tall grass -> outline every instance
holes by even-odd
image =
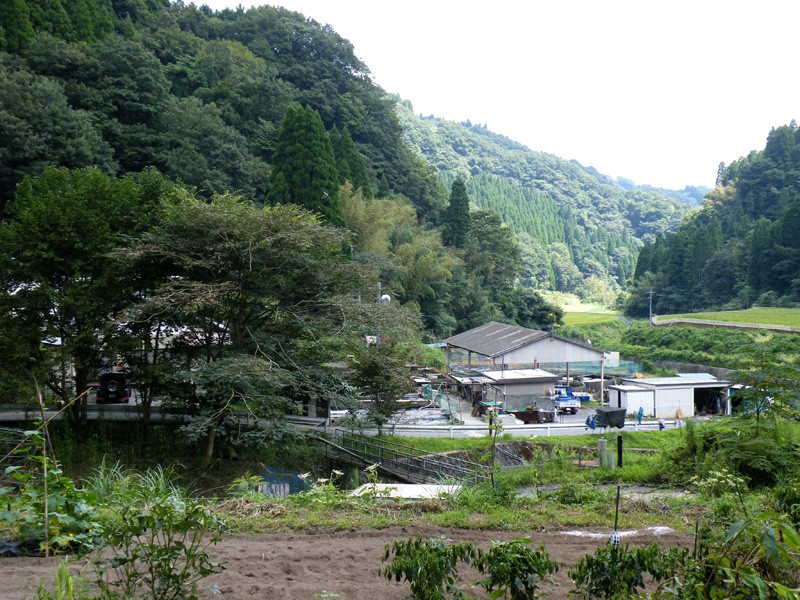
[[[178,478],[173,466],[163,467],[159,465],[154,468],[141,472],[126,468],[118,461],[112,465],[107,465],[104,459],[84,481],[85,486],[89,491],[94,492],[99,500],[106,505],[112,505],[132,503],[144,503],[157,499],[169,498],[186,500],[190,495],[188,491],[178,483]]]

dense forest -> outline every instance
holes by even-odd
[[[9,204],[24,177],[37,177],[48,164],[71,168],[96,167],[113,179],[151,168],[207,198],[234,190],[259,205],[294,202],[353,232],[348,251],[354,260],[376,266],[376,276],[400,303],[418,309],[428,329],[439,336],[495,318],[541,327],[558,320],[558,311],[543,304],[531,290],[517,290],[523,253],[509,229],[492,213],[475,211],[473,234],[470,247],[457,248],[441,242],[440,230],[451,189],[436,176],[435,169],[407,147],[392,98],[372,82],[368,68],[355,56],[352,46],[331,29],[292,11],[271,7],[220,11],[161,0],[87,0],[75,4],[54,0],[16,0],[1,9],[0,93],[0,207]],[[299,156],[291,147],[306,131],[315,137],[313,156]],[[300,193],[303,177],[319,182],[319,187]],[[293,175],[293,166],[313,164],[315,170]]]
[[[660,234],[674,230],[691,207],[699,203],[701,190],[689,187],[680,192],[654,189],[633,184],[630,180],[613,180],[592,168],[545,153],[532,151],[521,144],[490,131],[484,126],[415,115],[411,102],[398,99],[398,111],[409,145],[435,167],[446,184],[456,178],[464,179],[475,207],[497,211],[514,231],[523,251],[524,282],[534,287],[579,293],[584,298],[610,302],[633,274],[639,249],[644,241],[653,240]]]
[[[352,355],[373,369],[360,375],[360,386],[389,385],[395,366],[426,351],[419,343],[494,320],[541,328],[559,322],[561,313],[523,283],[523,248],[495,210],[471,210],[467,185],[457,178],[447,182],[405,143],[394,100],[375,85],[350,44],[330,29],[294,12],[272,7],[219,11],[160,0],[16,0],[0,5],[0,351],[5,367],[0,384],[3,399],[28,401],[40,391],[49,400],[66,403],[75,422],[85,423],[88,384],[112,365],[121,365],[136,384],[146,422],[153,398],[165,399],[209,417],[188,438],[204,441],[210,458],[233,405],[265,418],[353,401],[353,386],[325,364]],[[378,281],[392,298],[388,307],[374,301]],[[380,348],[364,348],[364,336],[380,332]]]
[[[710,308],[745,308],[757,304],[761,306],[795,306],[800,300],[800,238],[797,234],[800,209],[800,133],[795,122],[770,130],[765,148],[719,168],[716,188],[707,194],[701,209],[689,215],[676,232],[662,236],[644,245],[639,256],[627,306],[628,314],[644,316],[648,314],[649,291],[653,291],[653,311],[663,314]]]

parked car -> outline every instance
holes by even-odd
[[[120,371],[103,372],[99,379],[99,384],[96,395],[96,401],[98,404],[103,403],[128,403],[130,396],[130,388],[126,377],[124,373]]]

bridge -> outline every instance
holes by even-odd
[[[484,465],[445,455],[425,453],[416,448],[339,429],[329,434],[311,434],[307,436],[324,444],[327,456],[363,468],[375,465],[378,470],[403,482],[420,484],[447,481],[467,481],[478,483],[489,479],[489,469]]]

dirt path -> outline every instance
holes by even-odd
[[[226,572],[203,581],[199,596],[204,600],[248,600],[252,599],[299,600],[321,598],[326,591],[329,597],[344,600],[399,600],[409,595],[408,583],[389,581],[378,574],[385,545],[392,540],[419,535],[426,539],[443,535],[456,541],[472,541],[486,547],[491,540],[511,540],[517,535],[529,535],[536,545],[543,542],[552,559],[568,565],[556,575],[556,586],[545,585],[551,599],[566,600],[572,586],[566,572],[583,555],[592,552],[609,538],[610,530],[602,529],[567,532],[561,529],[534,533],[507,531],[481,531],[431,527],[409,527],[379,530],[307,531],[276,534],[227,534],[212,550],[212,560],[226,562]],[[49,579],[60,558],[6,558],[0,560],[3,600],[21,600],[32,596],[40,579]],[[635,545],[644,545],[655,541],[667,547],[688,545],[689,537],[669,529],[643,528],[623,535],[623,541]],[[208,588],[216,585],[217,593]]]

